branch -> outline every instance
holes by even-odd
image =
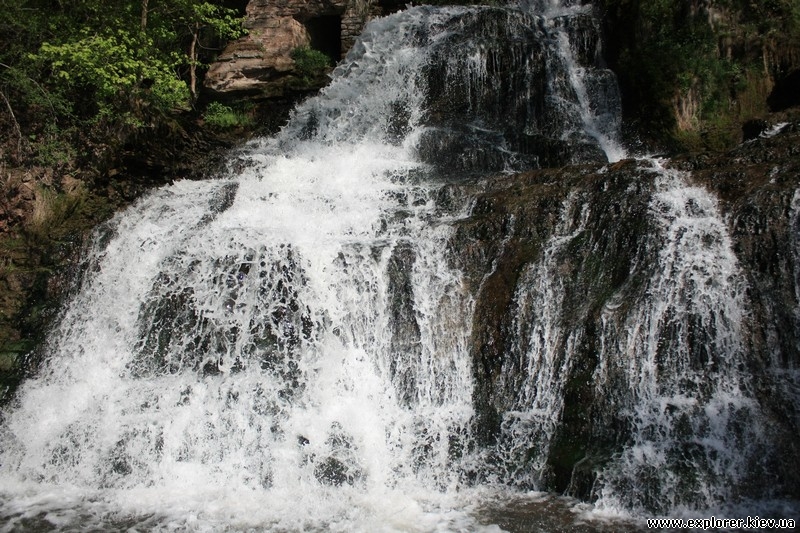
[[[25,75],[26,78],[31,82],[40,90],[50,106],[54,121],[57,122],[57,114],[55,108],[49,95],[45,89],[35,80],[29,76]],[[10,70],[14,70],[14,67],[8,65],[0,62],[0,66]],[[4,98],[8,105],[8,100]]]
[[[198,47],[204,50],[215,51],[219,51],[224,50],[224,47],[211,47],[203,46],[202,44],[198,43]]]
[[[10,103],[6,96],[4,92],[0,90],[0,95],[5,103],[13,122],[14,128],[18,137],[17,147],[17,151],[18,155],[21,152],[22,136],[21,130]]]

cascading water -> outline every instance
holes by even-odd
[[[424,183],[428,168],[415,160],[427,88],[422,72],[441,47],[450,55],[450,25],[482,16],[530,22],[522,12],[455,9],[416,9],[373,23],[324,95],[301,106],[281,136],[254,144],[240,155],[240,175],[199,183],[181,182],[156,192],[102,229],[89,259],[90,272],[46,345],[47,357],[36,378],[26,384],[4,422],[3,493],[28,494],[46,510],[48,498],[76,498],[85,507],[108,505],[101,523],[129,514],[181,525],[288,528],[373,529],[377,523],[404,529],[425,521],[419,502],[459,483],[458,458],[467,446],[472,409],[469,346],[472,301],[447,259],[448,219],[465,213],[437,211],[432,199],[435,186]],[[50,516],[69,523],[70,517],[48,509]]]
[[[567,75],[565,79],[555,75],[550,78],[552,85],[566,84],[565,90],[573,92],[575,97],[560,104],[571,108],[568,116],[580,118],[580,124],[574,127],[573,135],[588,135],[595,140],[610,162],[616,162],[626,157],[625,151],[616,138],[620,119],[618,106],[619,96],[615,77],[609,70],[597,68],[601,57],[599,30],[596,19],[591,13],[592,5],[558,0],[543,1],[542,10],[545,14],[555,38],[559,61],[563,63],[562,69]]]
[[[513,215],[492,226],[492,207],[479,207],[470,194],[486,184],[458,178],[565,163],[617,161],[623,154],[614,141],[619,105],[611,74],[596,65],[596,29],[587,8],[560,1],[520,8],[415,8],[372,22],[322,94],[300,105],[280,135],[245,146],[222,177],[201,182],[180,182],[156,191],[98,230],[79,286],[45,345],[43,361],[3,413],[0,435],[0,514],[7,530],[61,528],[317,531],[498,531],[493,511],[526,490],[562,490],[566,419],[576,417],[575,398],[594,396],[596,405],[581,420],[600,420],[583,431],[607,445],[606,427],[620,428],[608,455],[569,459],[592,466],[592,493],[601,508],[648,513],[711,506],[736,495],[727,490],[761,447],[738,459],[729,449],[761,436],[759,402],[739,373],[747,354],[737,322],[747,320],[746,288],[723,221],[711,196],[673,172],[647,169],[653,188],[631,182],[621,194],[645,200],[635,237],[615,234],[600,203],[616,186],[600,172],[595,185],[563,194],[551,182],[540,185],[555,199],[539,230]],[[607,251],[631,252],[631,279],[615,293],[587,278],[592,272],[602,278]],[[484,314],[497,278],[509,279],[509,305],[490,308],[507,317],[504,344],[485,332],[494,318]],[[484,215],[492,229],[474,231],[499,245],[495,254],[459,240],[460,231]],[[476,372],[476,362],[503,344],[496,374]],[[534,258],[527,263],[512,250],[521,231]],[[575,527],[571,511],[556,503],[557,527]],[[506,257],[515,257],[515,277],[502,273]],[[602,301],[601,312],[585,302]]]
[[[745,367],[745,282],[732,248],[732,242],[713,197],[704,189],[687,185],[684,174],[665,170],[656,164],[656,190],[651,201],[651,210],[664,243],[660,250],[655,271],[645,289],[648,296],[620,323],[610,308],[603,316],[603,350],[594,382],[600,390],[610,382],[620,386],[610,375],[620,373],[633,394],[623,400],[628,404],[620,407],[632,423],[631,445],[601,473],[602,501],[609,505],[655,509],[663,513],[685,504],[709,507],[732,498],[731,489],[752,473],[753,454],[764,453],[759,442],[766,433],[758,413],[758,404],[741,369]],[[628,491],[631,485],[649,486],[656,490]]]
[[[564,282],[558,276],[559,261],[565,252],[565,246],[585,230],[588,205],[577,206],[582,212],[575,218],[573,211],[576,207],[575,195],[569,195],[563,204],[561,217],[538,262],[529,266],[521,276],[514,299],[519,307],[515,318],[514,345],[511,352],[520,360],[515,363],[522,371],[503,373],[501,380],[517,378],[521,383],[502,383],[502,387],[520,390],[512,409],[505,413],[503,424],[503,438],[499,447],[505,465],[510,465],[508,476],[516,482],[535,487],[543,486],[542,477],[547,467],[546,460],[554,432],[563,410],[565,379],[574,360],[575,346],[579,344],[582,333],[581,328],[570,325],[561,319],[565,296]],[[535,449],[535,460],[524,468],[526,455],[530,454]]]

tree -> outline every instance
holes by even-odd
[[[235,11],[216,3],[200,0],[83,0],[66,5],[40,1],[29,1],[26,8],[45,21],[46,31],[38,49],[26,57],[40,68],[49,88],[71,95],[81,115],[94,120],[116,116],[135,123],[147,109],[165,112],[187,108],[197,99],[198,69],[205,59],[201,51],[218,42],[243,35],[242,20]]]

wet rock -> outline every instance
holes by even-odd
[[[575,54],[579,63],[585,66],[584,85],[595,103],[594,113],[607,115],[602,123],[614,124],[619,102],[612,74],[598,67],[598,31],[589,15],[559,19],[569,42],[561,48],[557,29],[545,26],[544,19],[514,10],[487,8],[463,13],[451,22],[453,30],[435,48],[426,71],[428,115],[424,122],[429,126],[419,143],[420,158],[436,166],[449,177],[489,171],[551,167],[572,163],[607,160],[596,140],[585,133],[580,110],[573,105],[560,103],[575,101],[574,88],[568,81],[566,54]],[[464,123],[463,116],[474,117],[470,123]]]
[[[603,167],[590,165],[538,171],[449,186],[442,201],[470,192],[475,195],[470,217],[458,222],[451,245],[456,266],[463,271],[476,296],[472,346],[476,440],[481,446],[511,450],[511,454],[491,459],[522,487],[554,490],[587,499],[597,497],[598,476],[630,441],[634,428],[626,411],[628,383],[622,368],[629,362],[617,361],[598,375],[604,328],[617,321],[619,325],[638,302],[647,302],[649,281],[657,270],[660,245],[653,204],[657,177],[647,162],[625,161]],[[800,363],[799,277],[800,225],[798,134],[789,127],[783,133],[755,139],[724,155],[678,158],[668,163],[673,167],[686,169],[689,183],[703,186],[719,198],[719,208],[732,239],[733,250],[747,280],[747,300],[751,316],[745,317],[747,376],[763,415],[770,421],[764,435],[769,457],[787,457],[796,452],[795,437],[800,426],[800,409],[791,400],[793,383],[786,373]],[[557,412],[552,431],[542,436],[540,424],[511,432],[510,414],[531,406],[523,388],[530,370],[524,351],[534,340],[530,321],[539,320],[543,309],[537,307],[529,320],[520,306],[520,296],[537,279],[526,274],[544,261],[544,253],[561,298],[549,348],[561,373],[563,407]],[[739,491],[756,496],[764,491],[796,498],[800,469],[768,459],[755,466]],[[701,374],[716,365],[701,317],[688,316],[685,331],[664,326],[665,336],[686,336],[688,364]],[[674,464],[703,469],[705,450],[675,449]],[[696,429],[676,418],[672,431],[689,444]],[[687,474],[674,494],[691,494],[699,477]],[[658,494],[658,472],[641,472],[642,481]],[[643,499],[636,504],[656,510],[664,503]],[[600,374],[607,381],[600,387],[595,380]],[[686,426],[686,434],[680,437],[681,423]],[[660,351],[656,358],[672,357]],[[532,442],[528,449],[518,443]]]
[[[331,431],[325,443],[329,454],[323,458],[315,458],[314,475],[321,484],[327,485],[340,486],[345,484],[352,485],[361,481],[364,476],[363,470],[358,463],[356,449],[351,437],[343,430],[340,424],[335,422],[331,427]]]
[[[416,383],[414,371],[421,356],[420,331],[415,314],[412,275],[416,252],[409,241],[401,241],[392,252],[388,265],[389,289],[392,337],[391,345],[392,359],[390,366],[390,372],[401,400],[407,406],[413,405],[415,399]]]

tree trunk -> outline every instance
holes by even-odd
[[[142,33],[146,30],[147,23],[148,9],[148,4],[149,0],[142,0],[141,22],[140,25]]]
[[[192,104],[196,103],[197,97],[197,90],[196,86],[197,82],[197,77],[196,73],[197,67],[197,46],[199,35],[200,27],[199,23],[196,22],[192,30],[192,40],[189,53],[190,63],[190,89]]]

